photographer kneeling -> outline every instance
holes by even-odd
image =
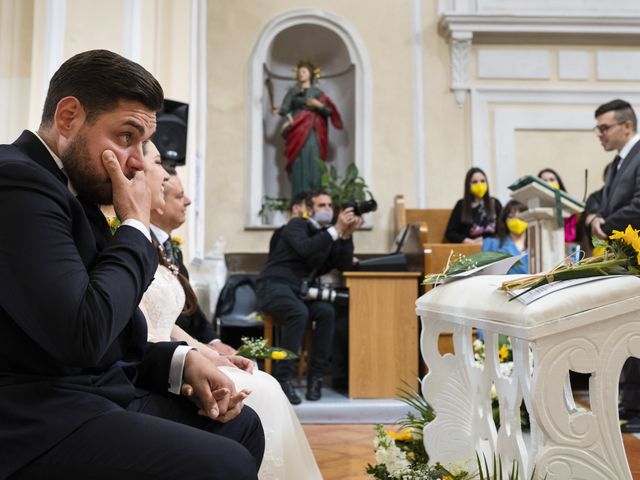
[[[331,226],[333,213],[331,196],[324,192],[314,192],[307,200],[309,218],[292,218],[283,230],[281,236],[257,280],[258,308],[282,322],[279,346],[299,353],[308,321],[315,322],[306,396],[307,400],[319,400],[321,396],[322,380],[329,362],[334,332],[335,312],[331,303],[313,298],[316,290],[309,291],[308,287],[315,278],[333,269],[343,270],[351,268],[354,248],[352,238],[353,232],[363,224],[362,218],[354,214],[353,208],[348,208],[340,212],[335,225]],[[295,391],[292,381],[295,373],[295,367],[292,361],[275,362],[274,375],[291,403],[297,404],[302,401]]]

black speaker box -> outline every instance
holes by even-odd
[[[185,165],[186,161],[187,132],[188,122],[188,104],[165,99],[163,109],[157,113],[157,127],[152,139],[161,154],[162,161],[172,165]]]

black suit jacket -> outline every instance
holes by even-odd
[[[85,422],[106,412],[123,409],[145,388],[166,393],[170,360],[178,343],[147,344],[145,320],[137,306],[157,267],[157,256],[151,244],[142,233],[132,227],[122,227],[112,237],[104,219],[95,205],[79,202],[60,179],[60,171],[44,146],[31,132],[25,131],[14,144],[0,146],[0,276],[2,284],[0,291],[0,478],[4,478],[53,446]]]
[[[633,147],[625,158],[616,174],[610,167],[605,180],[605,185],[602,192],[601,203],[598,213],[605,220],[603,231],[608,234],[613,230],[623,231],[630,223],[635,228],[640,227],[640,140]]]
[[[341,271],[347,270],[352,266],[353,260],[354,247],[352,239],[334,241],[326,229],[318,229],[309,220],[301,218],[293,218],[284,227],[264,267],[259,276],[260,282],[266,279],[283,281],[295,287],[299,287],[302,280],[306,279],[312,274],[319,276],[335,268]]]

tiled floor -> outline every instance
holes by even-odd
[[[374,437],[374,426],[365,424],[353,425],[312,425],[308,424],[303,426],[315,455],[325,480],[359,480],[368,478],[365,472],[367,463],[374,463],[374,450],[372,441]],[[627,456],[634,480],[640,480],[640,438],[626,433],[623,437]]]

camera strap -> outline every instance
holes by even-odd
[[[330,254],[333,247],[333,243],[332,243],[327,250],[322,258],[322,261],[318,263],[318,264],[310,273],[304,280],[305,281],[310,285],[312,285],[320,269],[328,259]]]

